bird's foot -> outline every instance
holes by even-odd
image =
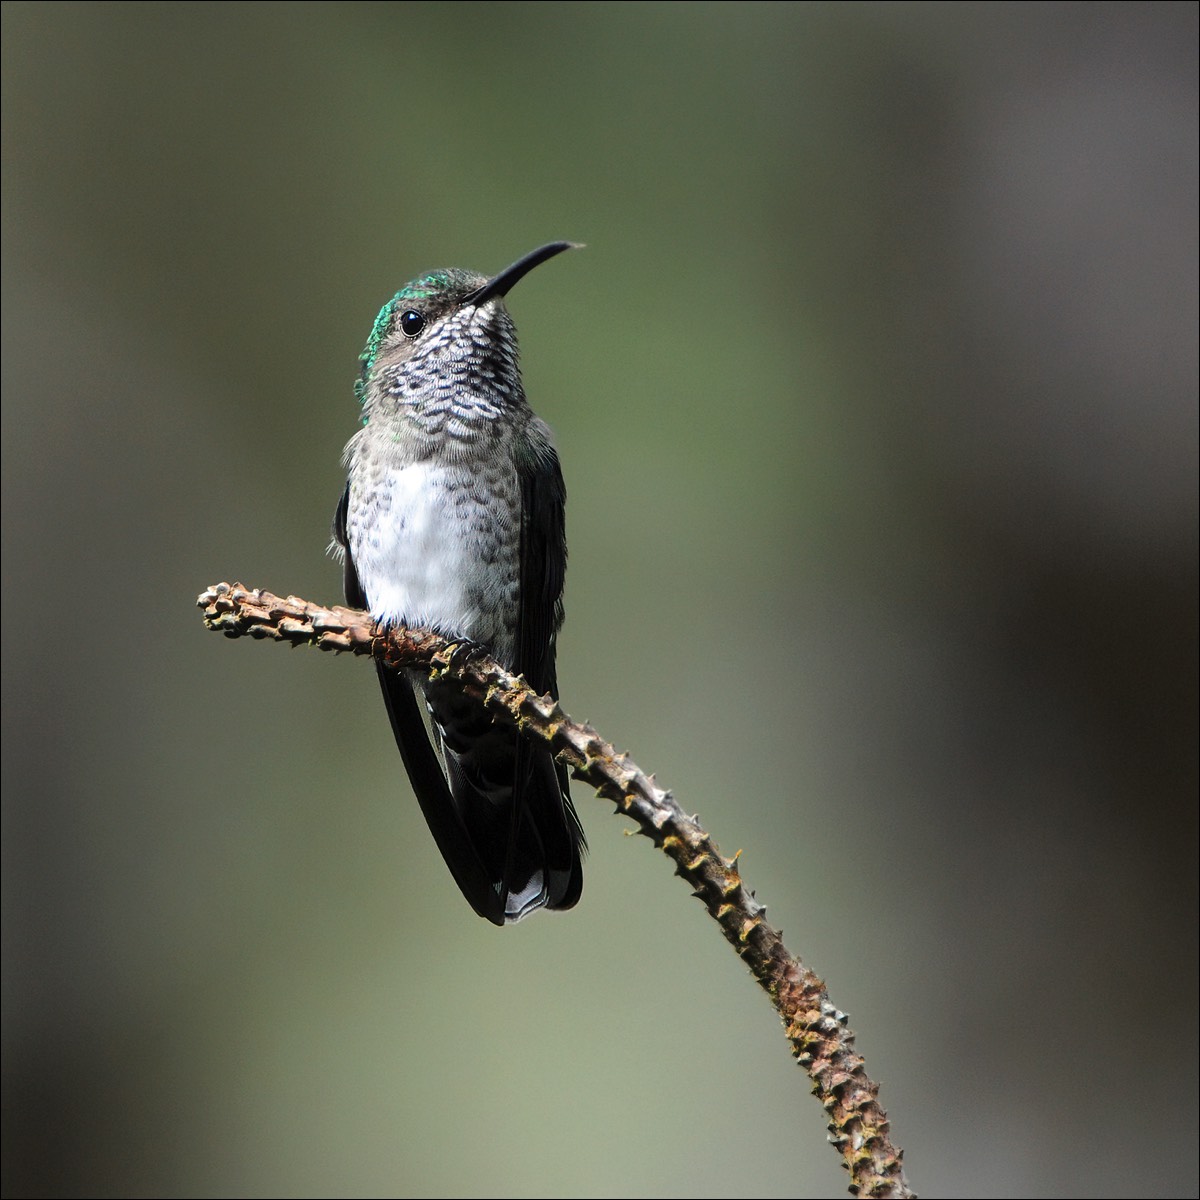
[[[463,639],[455,644],[450,651],[447,661],[447,670],[460,670],[466,667],[472,661],[486,657],[490,654],[490,648],[485,644],[469,639]]]

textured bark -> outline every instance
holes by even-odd
[[[231,637],[250,636],[375,657],[393,668],[417,668],[456,681],[467,695],[475,697],[497,720],[517,726],[525,736],[545,741],[577,778],[593,787],[668,855],[772,1001],[783,1022],[794,1056],[811,1078],[813,1090],[828,1114],[830,1136],[852,1178],[851,1193],[866,1197],[911,1197],[902,1168],[902,1152],[891,1143],[888,1118],[877,1100],[878,1086],[866,1074],[864,1061],[854,1050],[846,1014],[833,1007],[823,982],[789,951],[740,875],[736,858],[724,859],[709,834],[624,753],[620,753],[591,727],[571,720],[557,702],[533,692],[521,677],[511,675],[489,658],[467,653],[455,655],[456,642],[422,629],[379,629],[366,612],[342,607],[325,608],[294,597],[283,598],[236,584],[217,584],[198,597],[206,625]]]

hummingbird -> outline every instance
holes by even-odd
[[[504,302],[509,290],[533,268],[577,244],[561,241],[539,247],[491,278],[458,268],[430,271],[407,284],[381,309],[362,353],[356,391],[363,423],[344,449],[348,480],[334,516],[332,550],[341,556],[346,602],[368,612],[383,627],[395,624],[425,627],[486,652],[541,693],[557,697],[556,638],[562,623],[566,555],[564,481],[549,427],[529,408],[522,385],[515,328]],[[492,721],[482,708],[447,682],[376,666],[392,730],[414,792],[447,867],[476,913],[497,925],[514,922],[539,909],[570,909],[580,898],[585,837],[569,796],[567,771],[549,752]]]

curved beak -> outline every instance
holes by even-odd
[[[544,245],[522,257],[495,276],[474,292],[467,295],[461,303],[478,306],[493,298],[505,296],[512,287],[532,269],[551,258],[566,250],[582,248],[582,244],[565,241],[558,241]]]

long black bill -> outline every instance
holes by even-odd
[[[478,306],[497,296],[505,296],[512,287],[532,269],[551,258],[566,250],[580,248],[582,244],[565,241],[559,241],[547,244],[531,252],[515,262],[486,283],[481,288],[465,297],[462,303]]]

